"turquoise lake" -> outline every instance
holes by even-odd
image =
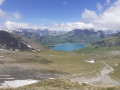
[[[64,44],[59,44],[55,46],[51,47],[50,48],[50,49],[57,50],[68,51],[72,51],[84,48],[88,45],[87,44],[83,44],[75,43],[62,43]]]

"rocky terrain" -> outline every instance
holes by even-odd
[[[23,51],[42,51],[48,49],[39,43],[33,41],[22,36],[17,35],[12,33],[9,33],[4,31],[0,31],[0,48],[2,49],[13,50],[20,51],[18,50]]]

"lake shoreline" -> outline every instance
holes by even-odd
[[[50,47],[54,47],[61,44],[82,44],[90,45],[86,43],[60,43],[60,44],[50,45],[46,45],[44,46]]]
[[[90,44],[78,43],[62,43],[60,44],[55,45],[51,46],[53,45],[47,47],[51,49],[54,50],[67,51],[72,51],[84,48],[88,46]]]

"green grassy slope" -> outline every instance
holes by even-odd
[[[81,55],[74,53],[70,52],[58,51],[48,50],[50,51],[39,52],[33,53],[35,52],[19,52],[14,55],[12,54],[8,54],[4,56],[7,57],[9,57],[13,59],[12,61],[8,60],[6,60],[10,62],[8,63],[14,63],[12,64],[16,63],[20,65],[25,65],[37,67],[39,68],[40,64],[42,66],[40,67],[44,66],[44,68],[40,68],[40,70],[57,71],[63,73],[69,74],[80,73],[85,73],[93,71],[94,69],[99,70],[100,70],[102,66],[103,66],[105,65],[100,62],[96,62],[96,64],[91,64],[84,61],[87,60],[91,60],[92,58],[92,56],[88,54],[89,55]],[[2,51],[1,54],[2,55],[3,55],[5,54],[2,54]],[[35,69],[37,69],[36,67]]]
[[[119,81],[120,81],[120,33],[117,34],[108,38],[102,40],[98,42],[88,46],[89,47],[87,47],[83,49],[74,51],[75,52],[81,54],[91,54],[95,60],[102,60],[106,62],[108,64],[114,68],[114,72],[110,74],[111,77]]]
[[[74,77],[74,75],[82,73],[86,73],[86,76],[85,74],[81,75],[81,77],[96,76],[97,74],[101,69],[104,65],[104,64],[100,62],[96,62],[96,64],[93,64],[85,62],[85,60],[91,60],[92,56],[88,54],[84,55],[77,54],[72,52],[56,51],[50,50],[42,52],[19,52],[11,51],[3,50],[5,51],[0,51],[0,55],[4,56],[4,58],[0,60],[3,64],[1,64],[3,68],[1,72],[0,70],[0,74],[2,71],[2,74],[6,75],[6,73],[9,74],[9,73],[13,75],[18,73],[19,75],[23,75],[24,77],[24,73],[29,76],[29,75],[33,75],[28,73],[30,72],[28,71],[33,72],[33,74],[39,76],[37,75],[42,74],[46,75],[48,74],[57,75],[58,79],[60,77],[62,78],[69,79],[69,77]],[[61,90],[61,87],[63,87],[62,89],[70,88],[70,89],[74,88],[76,89],[78,88],[75,88],[79,86],[76,82],[74,87],[73,85],[74,83],[65,80],[59,81],[60,80],[56,80],[54,81],[43,81],[42,83],[34,84],[34,85],[21,88],[13,89],[5,89],[8,90],[44,90],[55,90],[53,89]],[[13,70],[10,69],[15,67],[18,67],[16,68],[17,70],[12,71],[14,70],[12,69]],[[4,71],[4,68],[7,69],[8,72]],[[18,71],[21,70],[22,70],[21,73]],[[54,86],[51,86],[52,85],[54,85],[55,83],[55,89]],[[19,70],[17,68],[21,68]],[[92,71],[96,70],[95,71],[95,72]],[[50,87],[49,84],[49,82],[50,83]],[[47,84],[48,86],[45,85]]]
[[[89,53],[98,52],[111,51],[116,50],[120,50],[120,33],[117,33],[116,35],[109,37],[97,42],[90,45],[88,47],[81,50],[77,50],[74,52],[81,53],[83,52],[84,53]]]
[[[115,34],[115,35],[108,38],[102,40],[98,42],[93,44],[95,46],[99,46],[106,47],[104,46],[109,47],[116,47],[120,46],[120,33],[119,33]]]

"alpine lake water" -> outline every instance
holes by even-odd
[[[72,51],[84,48],[89,44],[85,44],[75,43],[61,43],[63,44],[59,44],[54,46],[49,47],[50,49],[55,50],[70,51],[68,52]]]

